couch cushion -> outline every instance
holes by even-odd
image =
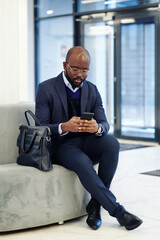
[[[24,103],[22,104],[18,104],[0,105],[0,164],[11,163],[12,163],[16,162],[18,151],[18,149],[16,145],[17,139],[19,132],[19,125],[22,123],[26,123],[26,121],[24,115],[24,111],[28,109],[32,110],[34,113],[35,104],[33,103]]]
[[[89,195],[86,190],[82,186],[78,177],[73,171],[68,170],[63,167],[55,164],[52,171],[44,172],[32,167],[26,167],[18,165],[15,163],[11,164],[3,164],[0,168],[0,187],[1,191],[0,196],[0,232],[8,231],[27,228],[50,224],[70,219],[84,215],[86,212],[85,207],[89,200]]]

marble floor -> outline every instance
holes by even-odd
[[[111,187],[112,191],[117,197],[118,201],[124,205],[126,209],[142,218],[144,222],[140,227],[132,231],[128,231],[121,227],[115,219],[109,216],[107,212],[102,208],[102,225],[100,229],[96,231],[90,229],[86,224],[86,216],[66,222],[62,225],[58,225],[56,224],[44,227],[8,233],[6,234],[0,234],[0,239],[5,240],[83,240],[112,240],[116,239],[121,240],[159,240],[160,236],[160,177],[140,174],[143,172],[160,169],[160,147],[157,146],[125,151],[120,152],[119,166]]]

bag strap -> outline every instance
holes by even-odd
[[[37,126],[41,126],[41,125],[39,121],[31,110],[26,110],[25,113],[25,117],[29,126],[30,126],[30,124],[27,114],[29,114],[34,120]]]
[[[22,135],[21,146],[21,150],[25,153],[29,152],[31,149],[33,143],[37,134],[35,130],[33,133],[32,138],[30,142],[30,144],[26,150],[25,147],[25,139],[27,131],[25,130],[24,130]]]

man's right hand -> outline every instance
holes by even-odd
[[[62,133],[69,132],[77,132],[79,131],[80,117],[72,117],[70,120],[64,123],[63,122],[61,126],[62,132]]]

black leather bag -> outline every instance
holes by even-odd
[[[40,122],[30,110],[26,110],[28,111],[25,111],[25,115],[28,125],[22,124],[19,126],[20,133],[17,140],[17,144],[19,151],[19,155],[17,159],[17,163],[21,165],[27,166],[31,166],[39,169],[43,171],[48,171],[52,169],[53,168],[52,164],[51,155],[50,156],[52,146],[51,139],[51,133],[50,128],[45,126],[41,126]],[[27,114],[31,114],[29,115],[35,120],[36,126],[31,126],[29,121],[28,118]]]

